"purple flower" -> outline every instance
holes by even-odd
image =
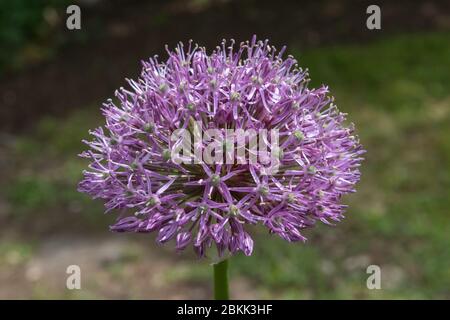
[[[91,148],[80,155],[90,160],[90,165],[79,185],[79,191],[104,200],[107,211],[118,209],[123,213],[110,230],[120,232],[157,232],[157,243],[175,241],[177,250],[182,250],[191,244],[198,256],[205,256],[210,248],[215,246],[219,254],[242,252],[250,256],[253,249],[253,241],[248,232],[248,225],[261,225],[288,241],[306,240],[300,231],[314,225],[317,220],[330,224],[343,218],[345,205],[341,204],[341,196],[355,191],[354,186],[360,178],[359,167],[364,151],[353,133],[353,126],[344,126],[345,116],[337,110],[325,86],[315,89],[308,88],[308,73],[300,68],[292,57],[282,58],[284,47],[279,53],[265,41],[256,41],[255,36],[251,42],[242,43],[236,50],[233,40],[228,47],[225,42],[208,56],[205,49],[189,43],[187,50],[181,43],[174,51],[167,50],[169,56],[166,62],[159,62],[156,56],[143,64],[141,76],[137,81],[128,80],[130,88],[116,91],[117,102],[108,101],[102,110],[106,120],[105,125],[90,132],[94,140],[85,143]],[[279,164],[277,170],[268,175],[263,164],[238,162],[190,163],[174,161],[174,150],[183,143],[180,139],[174,141],[172,134],[178,129],[185,129],[195,137],[194,123],[200,124],[200,130],[216,129],[225,135],[228,129],[276,130],[279,134],[279,147],[270,137],[264,140]],[[188,150],[204,152],[207,146],[195,144]],[[229,156],[229,145],[221,142],[220,149]],[[264,159],[263,151],[256,151],[257,159]],[[251,150],[245,149],[249,158]],[[207,137],[210,141],[217,141],[212,137]]]

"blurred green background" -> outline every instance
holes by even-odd
[[[328,84],[339,107],[357,127],[357,131],[367,152],[357,193],[344,198],[349,207],[346,219],[335,227],[321,226],[306,232],[308,243],[290,244],[255,228],[255,251],[252,257],[236,256],[231,261],[231,290],[233,298],[292,299],[450,299],[450,7],[448,1],[380,1],[383,29],[372,32],[365,27],[367,1],[217,1],[207,0],[173,1],[79,1],[82,12],[82,30],[69,32],[65,27],[67,1],[0,1],[0,298],[169,298],[211,298],[211,267],[208,261],[199,261],[190,253],[174,254],[171,247],[156,246],[153,235],[110,234],[108,226],[115,216],[103,214],[102,204],[75,190],[86,162],[77,157],[88,130],[103,123],[100,113],[101,103],[113,95],[115,89],[125,84],[124,77],[135,77],[140,70],[139,60],[159,52],[164,57],[164,45],[191,38],[211,49],[224,37],[245,40],[255,33],[279,46],[286,44],[301,66],[309,68],[313,85]],[[82,290],[66,290],[66,267],[72,264],[80,265],[82,272]],[[372,264],[379,265],[382,273],[382,290],[368,290],[366,268]]]

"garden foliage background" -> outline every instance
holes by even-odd
[[[371,31],[366,28],[366,8],[372,2],[351,0],[287,1],[176,0],[168,1],[78,1],[82,11],[82,30],[69,32],[65,27],[67,1],[4,0],[0,5],[0,298],[210,298],[211,269],[207,261],[197,261],[191,253],[173,254],[172,248],[155,246],[153,235],[110,234],[107,227],[115,216],[102,214],[102,205],[77,192],[76,187],[86,163],[77,157],[88,129],[102,124],[100,105],[119,87],[125,85],[124,77],[135,77],[140,69],[139,61],[159,52],[164,57],[164,45],[174,46],[178,40],[192,39],[211,49],[223,38],[249,39],[253,33],[279,46],[288,44],[288,52],[297,58],[301,66],[309,68],[313,85],[327,83],[336,97],[337,106],[356,124],[362,143],[368,151],[358,192],[344,199],[350,206],[345,220],[336,227],[321,226],[307,232],[308,244],[289,244],[256,228],[253,232],[257,238],[253,257],[236,256],[231,263],[232,293],[234,298],[276,298],[299,299],[322,298],[408,298],[450,298],[450,3],[446,1],[375,1],[382,9],[382,30]],[[66,266],[78,264],[82,271],[82,290],[66,290]],[[368,290],[366,269],[369,264],[380,265],[382,272],[382,290]]]

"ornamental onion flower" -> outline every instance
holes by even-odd
[[[199,257],[207,256],[209,249],[217,249],[219,256],[240,251],[251,256],[254,242],[248,231],[250,225],[261,225],[289,242],[306,241],[302,230],[313,226],[318,221],[329,224],[342,220],[346,206],[341,203],[341,196],[355,191],[354,187],[360,178],[359,167],[363,150],[354,132],[354,127],[344,125],[345,115],[339,112],[326,86],[315,89],[308,87],[308,72],[298,67],[296,60],[290,56],[283,58],[284,48],[279,52],[266,41],[257,41],[255,37],[235,48],[233,40],[229,46],[225,41],[208,55],[206,49],[190,42],[186,49],[181,42],[173,52],[167,49],[168,59],[162,63],[156,56],[144,62],[139,80],[127,80],[130,88],[116,91],[116,101],[108,100],[102,110],[106,120],[105,125],[90,132],[93,141],[85,141],[90,149],[80,154],[91,161],[79,186],[79,191],[104,200],[107,212],[116,209],[121,213],[111,230],[117,232],[157,233],[156,241],[161,244],[173,240],[178,251],[191,245]],[[279,147],[267,138],[268,147],[278,160],[277,172],[268,175],[261,163],[187,163],[175,161],[173,154],[180,141],[174,141],[171,134],[178,129],[185,129],[194,136],[193,123],[198,124],[201,131],[216,129],[220,132],[230,129],[277,130],[279,137]],[[200,144],[189,149],[202,152],[207,147]]]

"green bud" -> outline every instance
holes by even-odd
[[[266,196],[269,194],[269,190],[266,186],[263,186],[259,187],[258,191],[261,195]]]
[[[262,84],[262,81],[260,77],[256,76],[252,76],[251,79],[251,81],[255,84]]]
[[[169,149],[165,149],[162,153],[162,157],[164,161],[168,161],[171,157],[171,151]]]
[[[138,164],[135,162],[134,162],[130,164],[130,168],[134,171],[134,170],[138,169]]]
[[[294,194],[292,193],[290,193],[288,194],[286,199],[288,203],[294,203],[296,200],[296,198]]]
[[[229,210],[229,212],[230,214],[235,216],[239,214],[240,212],[240,210],[234,205],[230,205]]]
[[[198,212],[201,214],[203,214],[207,212],[208,208],[206,205],[200,205],[198,208]]]
[[[237,92],[232,92],[230,95],[231,102],[232,101],[238,101],[240,98],[240,94]]]
[[[215,187],[219,185],[220,181],[220,176],[215,174],[211,177],[211,184]]]
[[[312,165],[307,168],[309,169],[307,169],[310,174],[315,174],[317,171],[316,167]]]
[[[168,88],[167,84],[163,83],[159,86],[159,91],[163,93],[167,92]]]
[[[182,93],[184,92],[186,87],[186,83],[184,81],[182,82],[181,82],[178,88],[178,90],[181,94]]]
[[[304,139],[304,135],[301,131],[297,130],[294,132],[294,136],[297,140],[302,141]]]
[[[145,127],[143,128],[145,132],[149,133],[153,133],[155,129],[155,124],[153,123],[147,123],[143,126]]]
[[[186,105],[186,109],[188,109],[190,111],[194,111],[195,109],[195,108],[194,104],[190,103]]]
[[[128,190],[128,191],[125,192],[126,197],[130,197],[133,196],[133,192]]]
[[[160,201],[158,197],[159,196],[153,195],[147,202],[147,206],[154,206],[160,203]]]

